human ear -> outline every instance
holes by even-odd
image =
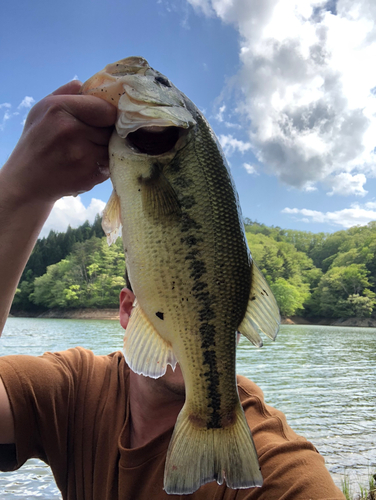
[[[119,307],[120,322],[121,326],[125,329],[127,327],[135,298],[133,292],[126,288],[123,288],[120,293],[120,309]]]

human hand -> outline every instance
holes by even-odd
[[[27,118],[22,135],[12,154],[0,172],[1,186],[12,196],[21,201],[43,201],[51,204],[63,196],[74,195],[87,191],[108,178],[108,144],[116,119],[117,111],[115,107],[103,100],[89,95],[78,95],[82,83],[76,81],[71,81],[37,103],[31,110]]]

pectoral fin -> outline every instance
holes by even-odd
[[[102,220],[102,227],[106,235],[108,244],[110,245],[115,242],[117,238],[121,235],[121,217],[120,200],[118,196],[115,191],[113,191],[108,201],[103,213]]]
[[[144,177],[140,176],[138,180],[141,185],[142,199],[143,208],[151,215],[157,217],[174,214],[180,214],[180,204],[176,194],[172,186],[163,173],[162,168],[157,164],[153,164],[149,177]]]
[[[278,332],[280,321],[280,316],[279,309],[273,294],[268,285],[265,279],[255,263],[253,261],[252,266],[251,291],[246,313],[244,318],[237,330],[248,338],[252,343],[258,347],[262,347],[262,341],[258,332],[262,331],[265,335],[274,340]]]
[[[158,378],[165,374],[168,363],[174,370],[177,362],[171,346],[160,336],[143,311],[136,300],[125,332],[124,341],[124,355],[127,363],[133,372],[154,378]],[[164,316],[160,312],[158,314]]]

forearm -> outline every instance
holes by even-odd
[[[95,185],[108,179],[108,144],[116,118],[117,111],[115,107],[96,97],[79,95],[80,83],[73,81],[58,89],[35,105],[29,114],[21,137],[8,161],[0,170],[0,335],[6,320],[18,282],[42,227],[56,201],[62,197],[90,190]]]
[[[53,206],[53,202],[42,200],[29,199],[25,200],[9,190],[6,178],[5,172],[2,168],[0,171],[0,229],[1,233],[0,244],[0,288],[1,292],[0,309],[0,335],[4,327],[19,280],[42,227],[48,216]]]

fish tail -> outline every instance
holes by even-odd
[[[164,489],[169,494],[189,494],[194,492],[202,485],[215,480],[221,485],[224,480],[228,487],[235,489],[262,486],[263,481],[253,440],[240,403],[235,412],[234,423],[223,428],[207,428],[198,425],[184,406],[178,417],[167,454],[164,477]]]

